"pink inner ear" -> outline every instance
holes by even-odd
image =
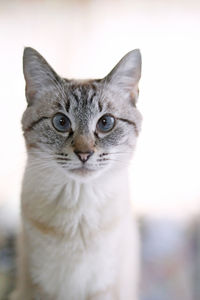
[[[29,102],[33,100],[35,96],[36,92],[36,90],[32,88],[28,88],[27,84],[26,87],[26,93],[27,101]]]
[[[136,88],[133,88],[135,89],[130,92],[130,98],[131,100],[134,104],[135,106],[136,104],[139,93],[139,89],[137,86]]]

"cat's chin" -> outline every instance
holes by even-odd
[[[79,167],[81,168],[76,168],[68,170],[68,175],[74,179],[78,180],[79,181],[85,182],[86,181],[91,180],[99,176],[102,172],[102,169],[101,171],[99,170],[90,169],[85,167]]]
[[[70,173],[71,171],[74,175],[75,174],[83,176],[81,175],[87,175],[94,174],[95,172],[95,170],[83,167],[79,167],[81,168],[70,169]]]

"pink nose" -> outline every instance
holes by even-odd
[[[74,152],[78,157],[80,161],[84,163],[93,155],[94,151],[87,152],[83,152],[75,151]]]

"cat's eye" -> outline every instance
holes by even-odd
[[[97,130],[104,133],[111,131],[114,128],[115,124],[115,118],[112,116],[108,114],[103,116],[102,116],[97,123]]]
[[[71,129],[71,123],[68,117],[61,113],[57,113],[52,119],[52,123],[54,127],[57,131],[64,132],[69,132]]]

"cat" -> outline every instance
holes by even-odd
[[[24,51],[23,60],[23,68],[26,85],[27,108],[22,116],[22,125],[28,156],[23,180],[21,196],[21,207],[22,229],[19,245],[19,254],[17,287],[10,299],[14,300],[137,300],[139,258],[138,254],[139,250],[137,227],[133,218],[129,195],[128,170],[129,163],[135,148],[138,135],[140,131],[142,117],[136,106],[138,95],[138,85],[141,75],[141,55],[138,49],[131,51],[125,55],[109,74],[105,78],[96,80],[69,80],[60,77],[37,51],[27,46]]]

